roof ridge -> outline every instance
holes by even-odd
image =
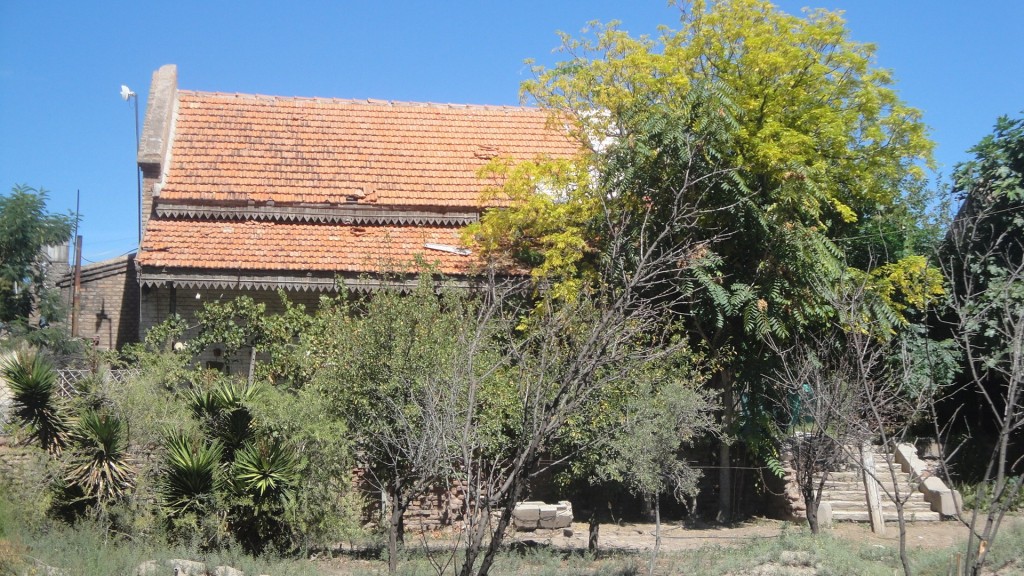
[[[348,98],[323,97],[287,96],[243,93],[236,93],[179,89],[179,93],[189,95],[218,97],[219,98],[230,97],[253,100],[309,102],[323,102],[375,106],[431,107],[436,108],[480,110],[494,110],[540,112],[541,108],[528,106],[483,104],[449,103],[422,102],[366,98],[362,99]]]

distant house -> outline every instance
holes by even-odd
[[[496,156],[515,160],[570,156],[579,150],[563,131],[552,127],[546,112],[530,108],[264,96],[178,90],[176,66],[167,64],[154,73],[138,156],[143,176],[143,239],[134,263],[141,292],[139,334],[175,313],[189,316],[205,301],[248,294],[271,305],[279,288],[290,292],[299,301],[315,302],[320,293],[339,290],[339,280],[356,291],[376,289],[381,272],[407,270],[420,259],[450,277],[469,279],[481,268],[481,259],[460,247],[460,228],[478,219],[483,210],[495,207],[481,202],[486,183],[477,172]]]

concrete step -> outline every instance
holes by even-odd
[[[862,482],[863,475],[861,471],[845,471],[843,472],[830,472],[825,482]],[[874,477],[879,481],[891,481],[892,477],[888,469],[875,470]],[[908,482],[912,481],[911,477],[906,473],[897,470],[896,477],[904,481]]]
[[[851,483],[849,484],[827,484],[822,487],[822,492],[855,492],[864,493],[864,485],[860,483],[855,484]],[[913,494],[919,492],[918,486],[911,484],[905,484],[898,487],[901,498],[907,494]],[[882,494],[886,493],[891,494],[895,494],[895,489],[892,485],[886,484],[879,484],[879,493]]]
[[[879,495],[883,516],[887,522],[895,523],[897,519],[896,507],[889,497],[898,491],[903,503],[904,518],[909,522],[928,521],[938,521],[942,519],[939,513],[931,511],[931,506],[919,491],[920,482],[904,472],[899,464],[894,462],[892,455],[879,451],[872,450],[874,465],[868,472],[879,485]],[[868,522],[870,518],[867,508],[867,499],[864,483],[865,471],[854,466],[846,470],[829,472],[822,486],[822,501],[831,504],[834,520],[843,521]]]
[[[828,501],[834,512],[839,511],[859,512],[866,511],[866,505],[864,502],[846,501]],[[905,513],[932,513],[930,505],[924,502],[918,503],[905,503],[904,506]],[[884,513],[896,513],[896,508],[893,503],[882,504],[882,509]]]
[[[864,490],[864,485],[863,481],[849,482],[835,482],[827,481],[821,485],[824,490]],[[906,481],[902,481],[897,485],[901,491],[917,492],[919,488],[919,483]],[[877,485],[891,491],[894,487],[891,481],[879,481]]]
[[[838,521],[861,522],[870,522],[870,518],[869,514],[866,510],[860,511],[839,511],[833,510],[833,520]],[[905,512],[905,518],[907,522],[926,522],[941,521],[941,517],[939,513],[930,511],[926,512],[908,512]],[[896,511],[883,511],[883,517],[886,522],[898,522]]]
[[[822,492],[822,499],[827,500],[866,501],[866,495],[864,489],[858,490],[826,490]],[[901,500],[918,501],[924,502],[923,495],[918,492],[909,493],[905,491],[901,491],[899,497]],[[887,501],[892,499],[884,493],[880,493],[879,496],[882,501]]]

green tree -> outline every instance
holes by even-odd
[[[971,530],[964,564],[974,574],[981,573],[988,551],[994,543],[1004,516],[1024,488],[1024,460],[1011,453],[1024,428],[1024,119],[1003,117],[997,121],[994,132],[970,150],[975,158],[958,166],[953,174],[954,192],[962,195],[963,203],[950,229],[943,252],[943,263],[951,293],[949,303],[953,331],[965,364],[964,382],[973,393],[971,399],[979,405],[976,422],[993,440],[970,521]]]
[[[713,414],[716,404],[702,385],[705,378],[703,361],[686,353],[659,366],[649,367],[641,377],[642,384],[637,387],[637,393],[625,407],[620,426],[615,430],[604,448],[606,452],[595,472],[598,479],[622,481],[633,493],[653,499],[655,519],[655,543],[649,565],[649,573],[653,574],[661,543],[661,526],[660,503],[663,496],[670,495],[683,504],[696,498],[701,471],[689,465],[684,455],[686,446],[696,438],[716,429]]]
[[[47,192],[41,188],[37,190],[23,185],[15,185],[9,195],[0,196],[0,322],[26,325],[30,316],[37,311],[44,317],[54,317],[56,312],[51,305],[55,301],[45,298],[44,288],[45,264],[42,258],[42,249],[47,246],[67,243],[72,231],[73,218],[68,215],[51,214],[46,211]]]
[[[873,46],[851,41],[840,14],[818,10],[801,17],[786,15],[764,0],[726,0],[679,4],[683,11],[679,30],[664,29],[658,39],[632,37],[615,26],[596,25],[583,40],[563,35],[563,48],[570,58],[550,69],[536,68],[536,78],[523,84],[524,98],[552,111],[558,121],[568,124],[584,150],[571,179],[544,178],[553,171],[542,166],[506,175],[513,205],[507,213],[488,214],[474,232],[484,249],[518,256],[494,239],[549,232],[550,210],[573,206],[583,207],[561,220],[575,237],[549,242],[526,238],[517,243],[532,249],[532,266],[553,282],[578,283],[597,259],[612,257],[630,267],[629,253],[610,254],[602,246],[607,235],[592,223],[603,219],[602,208],[632,213],[631,226],[651,232],[674,227],[680,190],[699,216],[697,226],[679,226],[672,235],[691,235],[688,245],[704,247],[685,280],[689,292],[676,307],[686,318],[686,331],[713,350],[732,350],[735,358],[716,375],[723,405],[722,424],[729,435],[746,434],[752,445],[770,451],[761,417],[772,394],[763,372],[773,362],[765,338],[785,338],[820,325],[834,315],[825,296],[845,279],[872,284],[871,309],[864,311],[894,329],[906,323],[906,313],[941,294],[941,276],[928,265],[911,235],[922,213],[908,201],[924,188],[922,166],[930,161],[931,147],[919,112],[899,101],[890,72],[873,66]],[[730,518],[732,505],[730,445],[721,443],[720,516]],[[573,182],[559,195],[536,191],[538,182],[556,183]],[[551,209],[534,198],[547,194]],[[653,239],[636,235],[637,246]]]
[[[324,399],[330,416],[341,420],[352,434],[356,450],[366,471],[365,480],[386,499],[389,569],[394,574],[404,542],[405,514],[411,504],[429,490],[445,487],[456,471],[454,436],[458,427],[467,421],[455,418],[465,410],[462,382],[466,371],[471,371],[492,342],[474,338],[479,327],[471,296],[437,287],[427,274],[408,295],[388,287],[367,300],[325,302],[303,343],[313,372],[308,386]]]

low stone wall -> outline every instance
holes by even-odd
[[[413,531],[432,531],[450,526],[463,518],[464,504],[464,487],[461,481],[453,480],[446,486],[438,486],[411,502],[404,516],[406,528]],[[353,473],[353,485],[365,498],[366,505],[363,511],[363,520],[369,523],[383,523],[383,496],[367,478],[367,471],[363,468],[357,468]]]
[[[800,492],[800,486],[797,482],[797,470],[793,464],[793,451],[784,450],[779,456],[779,460],[782,464],[783,474],[781,479],[771,474],[771,472],[766,472],[765,483],[773,504],[769,507],[771,516],[779,520],[794,522],[802,522],[807,520],[807,507],[804,503],[804,496]]]
[[[0,434],[0,482],[12,485],[12,489],[18,490],[21,485],[37,484],[43,476],[46,463],[46,454],[38,448],[18,445],[12,436]]]
[[[897,446],[894,460],[900,465],[903,472],[909,473],[916,479],[920,480],[919,491],[923,493],[925,499],[930,505],[932,511],[938,512],[944,516],[956,516],[962,508],[962,497],[958,491],[948,488],[942,480],[934,474],[933,466],[918,456],[918,452],[915,445],[905,443]]]
[[[446,487],[436,487],[420,498],[412,501],[405,515],[406,528],[425,531],[437,530],[449,526],[463,518],[464,494],[464,488],[461,481],[455,480]]]

